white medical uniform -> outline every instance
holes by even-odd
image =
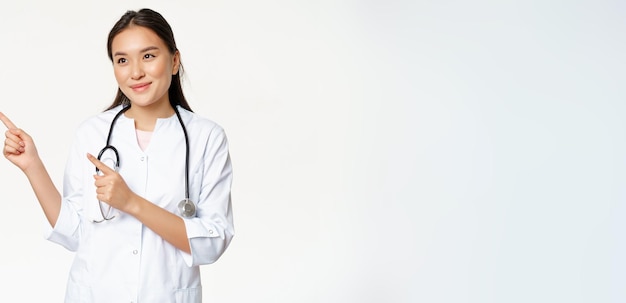
[[[47,231],[46,238],[76,252],[67,283],[66,302],[142,302],[202,302],[202,292],[199,265],[214,263],[227,248],[234,234],[231,199],[232,168],[229,155],[227,138],[222,128],[214,122],[178,107],[189,136],[189,197],[197,206],[197,216],[184,221],[192,254],[178,250],[132,216],[115,209],[111,212],[115,219],[96,224],[91,221],[102,219],[94,185],[95,166],[85,157],[88,152],[96,157],[104,145],[114,115],[121,110],[119,106],[87,120],[79,126],[66,166],[61,210],[55,227]],[[121,114],[114,127],[110,144],[119,150],[120,160],[119,172],[132,191],[155,204],[178,215],[177,205],[185,196],[185,136],[175,113],[171,117],[157,120],[149,145],[144,152],[138,145],[133,120]],[[106,153],[102,161],[108,164],[111,153]],[[105,213],[109,205],[102,203]]]

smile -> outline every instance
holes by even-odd
[[[144,91],[148,89],[151,83],[141,83],[139,84],[133,85],[130,87],[134,90],[132,91],[140,92]]]

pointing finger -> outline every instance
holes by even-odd
[[[87,157],[91,163],[92,162],[98,170],[102,171],[105,175],[108,174],[115,173],[115,170],[111,168],[102,162],[92,155],[88,153],[87,156]]]
[[[5,115],[1,112],[0,113],[0,119],[5,126],[9,129],[17,129],[16,125]]]

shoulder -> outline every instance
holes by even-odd
[[[185,124],[187,128],[195,133],[206,133],[216,135],[224,135],[225,132],[222,126],[210,119],[193,112],[191,112],[180,107],[177,107]]]
[[[79,124],[77,128],[77,134],[80,135],[92,134],[95,131],[100,132],[107,131],[112,121],[115,116],[122,108],[122,106],[119,106],[112,109],[99,113],[93,115],[88,117]]]

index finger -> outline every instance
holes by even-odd
[[[87,156],[87,157],[91,163],[92,162],[96,167],[96,168],[103,172],[104,174],[108,174],[115,173],[115,170],[111,168],[104,163],[102,162],[92,155],[88,153]]]
[[[0,113],[0,119],[5,126],[9,129],[17,129],[16,125],[5,115],[1,112]]]

